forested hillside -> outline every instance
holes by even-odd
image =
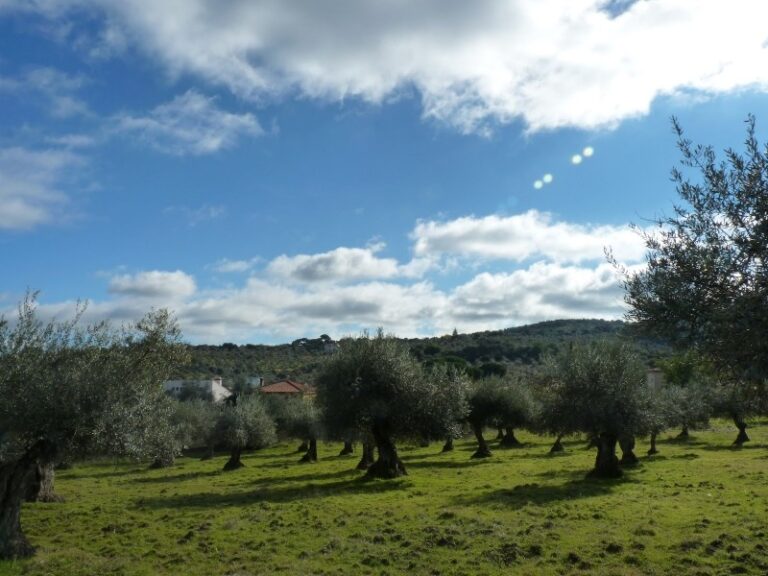
[[[449,363],[465,369],[475,377],[491,374],[499,374],[511,370],[524,370],[538,364],[547,352],[552,352],[571,341],[583,341],[603,339],[628,339],[635,342],[650,365],[666,349],[660,342],[647,340],[634,336],[629,326],[624,321],[586,320],[555,320],[501,330],[462,334],[455,333],[438,337],[405,339],[415,356],[426,364]],[[180,370],[179,377],[192,378],[205,378],[219,374],[231,384],[251,376],[259,375],[269,379],[290,377],[299,380],[312,380],[315,371],[333,350],[332,342],[325,334],[315,339],[300,339],[289,344],[271,345],[249,344],[239,345],[226,343],[219,346],[207,345],[190,346],[192,362]]]

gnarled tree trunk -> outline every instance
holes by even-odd
[[[594,469],[589,473],[588,477],[605,478],[617,478],[622,476],[622,471],[619,465],[619,461],[616,455],[616,448],[617,438],[613,435],[603,433],[595,438],[598,450]]]
[[[367,470],[374,462],[374,447],[371,443],[363,442],[362,445],[362,454],[361,459],[358,464],[356,468],[359,470]]]
[[[297,448],[297,452],[306,452],[309,448],[309,442],[308,440],[304,440]]]
[[[650,447],[647,453],[649,456],[652,455],[657,454],[658,452],[656,444],[658,432],[652,432],[650,436]]]
[[[454,441],[453,437],[448,437],[446,440],[444,446],[443,444],[442,452],[446,452],[453,451],[454,449]]]
[[[175,458],[171,455],[163,455],[155,458],[152,462],[149,467],[151,469],[157,469],[168,468],[173,466],[175,462]]]
[[[317,441],[314,437],[310,439],[308,449],[304,456],[300,459],[299,463],[312,463],[317,462],[318,457],[317,454]]]
[[[35,469],[35,478],[30,482],[26,497],[26,501],[31,502],[44,502],[51,503],[64,501],[64,499],[55,492],[54,485],[55,475],[53,462],[39,462]]]
[[[238,469],[245,465],[241,462],[242,447],[238,447],[236,448],[232,448],[230,457],[223,469],[225,471],[230,471]]]
[[[201,461],[209,460],[214,458],[215,454],[215,445],[213,441],[212,441],[205,447],[206,451],[205,452],[201,458]]]
[[[30,490],[30,483],[37,483],[37,467],[42,462],[54,461],[55,455],[55,446],[44,440],[40,440],[19,459],[0,464],[0,558],[5,559],[25,558],[34,555],[34,549],[28,541],[21,528],[20,516],[22,503]]]
[[[506,433],[500,442],[500,446],[514,448],[523,446],[521,445],[523,444],[519,442],[514,433],[514,429],[510,427],[506,427]]]
[[[676,437],[676,439],[681,440],[688,440],[690,436],[689,431],[689,429],[687,425],[683,425],[683,426],[680,432]]]
[[[559,453],[564,451],[564,447],[562,443],[562,439],[563,435],[559,434],[556,439],[549,451],[550,454]]]
[[[734,417],[734,423],[739,431],[737,437],[733,443],[734,446],[742,446],[746,442],[750,441],[750,439],[746,432],[747,424],[742,418],[738,417]]]
[[[496,440],[500,441],[503,440],[504,436],[504,431],[503,427],[499,426],[498,429],[497,433]]]
[[[478,448],[471,458],[483,458],[492,456],[492,454],[483,435],[483,427],[480,425],[472,424],[472,430],[476,437],[478,444]]]
[[[378,453],[378,458],[368,469],[367,475],[371,477],[384,478],[395,478],[407,474],[405,467],[398,455],[395,445],[386,429],[380,424],[374,424],[373,429],[373,435]]]
[[[345,456],[354,453],[354,444],[350,441],[345,441],[342,449],[339,454],[339,456]]]
[[[622,435],[619,440],[619,444],[622,451],[622,457],[619,463],[623,466],[633,466],[639,463],[639,460],[634,452],[635,444],[635,437],[631,435]]]

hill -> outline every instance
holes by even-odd
[[[582,320],[555,320],[501,330],[449,335],[437,337],[403,339],[418,359],[426,364],[445,362],[453,364],[466,370],[475,377],[491,374],[500,374],[512,370],[528,370],[536,366],[548,352],[553,352],[569,342],[603,339],[626,339],[635,342],[649,364],[667,350],[662,343],[636,337],[626,322],[586,319]],[[218,374],[231,384],[244,381],[247,377],[259,375],[268,380],[289,377],[299,380],[312,380],[314,374],[337,345],[326,334],[314,339],[303,338],[290,343],[275,345],[247,344],[241,345],[231,344],[190,346],[191,364],[179,370],[178,378],[207,378]]]

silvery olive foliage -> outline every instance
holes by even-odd
[[[641,435],[650,432],[653,422],[654,405],[651,392],[647,384],[645,367],[638,355],[627,344],[608,342],[595,342],[588,344],[576,343],[556,355],[546,358],[543,369],[541,385],[545,387],[541,423],[544,429],[555,434],[569,434],[581,432],[596,436],[606,434],[615,437]]]
[[[20,303],[16,320],[0,319],[0,428],[3,434],[3,460],[8,461],[42,439],[53,446],[59,457],[77,457],[93,453],[116,453],[139,457],[149,455],[151,435],[162,432],[156,422],[167,419],[168,407],[161,385],[187,357],[179,329],[172,315],[166,310],[154,310],[132,325],[115,328],[106,323],[86,324],[82,322],[84,307],[80,307],[72,319],[43,321],[38,313],[34,294],[30,294]]]
[[[324,413],[326,425],[337,436],[342,437],[354,430],[362,436],[368,435],[375,426],[391,437],[414,437],[427,434],[441,439],[458,432],[459,423],[466,414],[465,390],[467,382],[465,377],[451,368],[436,367],[430,372],[425,370],[411,354],[407,346],[393,337],[385,335],[381,330],[374,336],[367,335],[343,340],[340,349],[324,366],[317,380],[318,388],[317,400]]]
[[[738,382],[761,382],[768,377],[768,269],[768,149],[755,138],[755,119],[750,116],[747,121],[747,133],[744,153],[728,149],[721,161],[711,146],[695,145],[685,137],[679,123],[674,122],[683,168],[672,170],[672,176],[680,199],[671,215],[657,218],[656,227],[643,233],[647,251],[647,266],[636,272],[625,271],[626,300],[630,307],[628,317],[651,334],[663,336],[682,348],[692,347],[711,360],[724,378]]]

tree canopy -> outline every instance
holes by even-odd
[[[425,372],[404,343],[379,331],[373,338],[365,334],[358,338],[344,340],[340,349],[324,367],[318,378],[318,400],[331,434],[341,436],[355,430],[362,436],[372,436],[377,447],[379,458],[368,470],[371,476],[394,477],[405,473],[405,467],[397,455],[394,439],[422,434],[426,431],[449,431],[463,415],[463,380],[456,372],[440,369],[433,377]]]
[[[768,377],[768,340],[764,336],[768,328],[768,163],[768,149],[758,143],[755,134],[755,119],[750,116],[747,121],[747,135],[743,154],[728,148],[721,161],[711,146],[695,145],[685,137],[678,121],[673,121],[680,151],[682,168],[671,171],[679,199],[671,215],[657,218],[655,228],[643,234],[647,250],[647,267],[625,275],[626,300],[630,307],[628,316],[649,332],[663,336],[681,347],[693,347],[712,360],[721,372],[737,380],[759,381]]]
[[[149,455],[153,448],[150,437],[162,428],[152,425],[158,417],[168,416],[161,384],[186,357],[179,330],[173,317],[165,310],[152,311],[134,325],[116,329],[105,323],[83,326],[80,322],[83,309],[71,320],[45,322],[38,317],[34,295],[30,294],[20,303],[16,322],[0,317],[0,430],[3,434],[0,446],[0,557],[26,556],[33,551],[21,531],[18,513],[23,493],[38,466],[51,464],[57,459],[79,457],[92,453],[117,453],[138,456]]]

